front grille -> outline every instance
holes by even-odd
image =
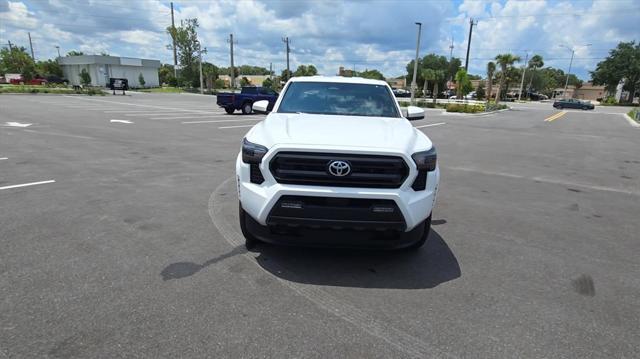
[[[323,186],[382,188],[399,188],[408,176],[409,169],[402,157],[394,156],[328,153],[280,152],[270,161],[270,171],[278,183]],[[329,163],[336,160],[347,161],[351,167],[351,172],[343,177],[334,176],[327,171]]]
[[[320,228],[367,230],[404,230],[406,226],[403,216],[397,205],[393,200],[379,199],[367,199],[320,197],[284,195],[280,198],[269,213],[267,220],[268,226]]]

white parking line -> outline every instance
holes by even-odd
[[[135,106],[140,107],[150,108],[164,110],[184,112],[191,113],[202,113],[203,111],[192,110],[182,109],[183,108],[168,107],[149,105],[132,103],[115,101],[111,101],[95,99],[82,98],[74,96],[65,95],[64,97],[72,98],[72,99],[84,101],[90,101],[107,103],[117,105]]]
[[[21,184],[6,186],[0,187],[0,190],[4,190],[8,189],[24,187],[38,185],[44,184],[53,183],[56,181],[54,180],[48,180],[46,181],[35,182],[29,183]]]
[[[131,124],[134,122],[127,120],[111,119],[110,122],[113,123],[118,123]]]
[[[248,127],[252,127],[255,125],[253,124],[249,125],[244,125],[234,126],[230,126],[218,127],[218,129],[226,129],[237,128]]]
[[[9,158],[5,157],[1,157],[0,160],[6,160]]]
[[[436,126],[443,125],[447,123],[445,122],[440,122],[442,123],[426,124],[428,125],[415,126],[415,128],[420,128]]]
[[[143,113],[127,113],[123,115],[126,116],[134,117],[143,116],[171,116],[180,115],[184,116],[185,114],[184,113],[170,112],[162,112],[154,113],[147,112]],[[203,116],[203,115],[196,114],[189,117]]]
[[[183,124],[193,124],[212,123],[231,122],[253,121],[260,121],[260,119],[243,119],[239,120],[218,120],[198,121],[194,121],[180,122]]]
[[[160,120],[165,119],[167,120],[182,119],[213,118],[222,118],[229,117],[229,115],[217,114],[201,114],[185,116],[184,117],[184,113],[183,116],[171,116],[153,117],[150,119],[155,120]]]

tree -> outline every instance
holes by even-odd
[[[632,102],[635,94],[636,90],[640,88],[640,43],[636,44],[634,40],[630,42],[620,42],[615,49],[610,50],[609,54],[605,60],[598,63],[595,71],[591,72],[591,77],[594,84],[599,85],[605,85],[607,92],[611,93],[615,92],[616,88],[621,81],[624,81],[623,90],[628,91],[629,94],[626,102]]]
[[[501,68],[502,73],[501,73],[499,86],[498,88],[498,92],[496,96],[496,104],[499,103],[501,93],[504,88],[508,69],[516,62],[520,62],[520,57],[514,55],[509,53],[497,55],[495,59],[497,63]]]
[[[174,70],[174,66],[169,64],[161,64],[161,65],[158,71],[159,81],[160,85],[167,84],[171,86],[177,86],[177,80],[175,77]]]
[[[141,87],[144,87],[146,83],[144,77],[142,73],[140,73],[138,77],[138,80]]]
[[[434,73],[434,79],[433,98],[434,105],[437,101],[439,86],[440,83],[444,80],[446,80],[446,72],[442,70],[435,70]]]
[[[83,68],[80,74],[80,81],[83,86],[86,86],[90,85],[92,80],[90,75],[87,71],[87,70]]]
[[[263,87],[268,88],[273,88],[274,83],[273,82],[271,79],[272,78],[267,78],[263,81],[262,85]]]
[[[429,81],[435,81],[436,76],[434,71],[437,71],[429,68],[425,68],[427,69],[423,69],[421,73],[424,80],[423,91],[423,96],[426,100],[427,95]]]
[[[476,89],[476,96],[477,100],[482,100],[484,99],[486,95],[484,86],[483,82],[479,82],[479,83]]]
[[[247,77],[242,77],[240,83],[240,84],[242,87],[249,86],[251,84]]]
[[[57,61],[49,59],[50,60],[38,61],[36,64],[36,69],[39,74],[43,76],[54,76],[63,77],[63,72],[61,67]]]
[[[213,64],[208,62],[203,62],[202,67],[203,76],[205,80],[206,86],[210,91],[214,85],[214,81],[218,78],[219,74],[219,68]]]
[[[455,81],[456,79],[456,85],[457,95],[458,99],[462,99],[464,95],[465,95],[472,91],[472,85],[468,77],[466,70],[462,68],[456,73]]]
[[[298,67],[293,74],[294,77],[308,76],[312,76],[317,75],[317,69],[312,65],[304,66],[306,65],[299,65]]]
[[[535,75],[536,69],[541,68],[544,66],[544,62],[542,56],[536,54],[529,60],[528,64],[528,68],[531,69],[531,74],[528,89],[529,94],[531,92],[531,88],[533,81],[533,79]]]
[[[292,77],[292,75],[291,71],[285,69],[281,72],[281,76],[280,74],[281,81],[285,82]]]
[[[375,69],[366,69],[365,71],[358,73],[358,76],[369,79],[383,80],[385,79],[382,73],[379,71]]]
[[[167,27],[167,32],[175,42],[176,50],[178,55],[178,59],[181,66],[179,77],[179,82],[194,87],[199,86],[199,71],[198,60],[201,47],[197,34],[197,30],[199,26],[197,18],[182,20],[180,27]],[[172,50],[173,46],[172,44],[167,47]]]
[[[492,91],[493,79],[496,69],[496,64],[491,61],[487,63],[487,91],[488,95],[487,96],[487,100],[490,101],[492,95]]]
[[[0,51],[0,73],[4,74],[9,73],[20,73],[26,81],[31,80],[35,74],[35,65],[32,59],[24,47],[13,47],[12,49],[4,48]]]
[[[80,51],[72,50],[73,51],[69,51],[66,56],[68,57],[75,56],[80,56],[84,55],[84,53]]]

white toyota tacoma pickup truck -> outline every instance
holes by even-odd
[[[267,118],[250,129],[243,141],[236,165],[240,226],[249,249],[259,241],[309,246],[417,248],[424,244],[429,234],[432,210],[436,200],[439,178],[436,150],[430,139],[422,132],[414,128],[409,120],[424,119],[424,110],[411,106],[403,112],[387,84],[383,81],[355,78],[314,76],[290,79]],[[253,105],[254,111],[266,113],[268,102],[259,100]]]

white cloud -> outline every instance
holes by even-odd
[[[454,36],[454,56],[465,61],[469,16],[480,20],[473,33],[470,67],[472,73],[482,74],[487,61],[504,52],[513,52],[524,57],[524,49],[543,55],[547,65],[566,68],[571,53],[557,45],[562,44],[574,45],[592,43],[593,47],[577,49],[574,66],[583,77],[618,41],[640,40],[640,29],[637,25],[638,3],[633,0],[608,1],[590,0],[579,2],[556,1],[466,0],[459,3],[412,1],[342,1],[222,0],[218,1],[184,1],[175,3],[176,22],[188,18],[199,18],[199,38],[208,51],[204,58],[221,66],[229,66],[228,35],[234,33],[236,63],[268,67],[271,62],[279,73],[285,66],[283,35],[291,38],[291,68],[301,64],[313,64],[324,74],[335,74],[339,66],[359,69],[376,68],[388,76],[403,75],[407,64],[415,55],[415,21],[424,22],[420,56],[433,52],[448,57],[450,40]],[[74,49],[89,52],[107,52],[124,56],[153,58],[172,63],[172,53],[166,47],[170,40],[164,29],[170,24],[170,11],[165,0],[124,0],[77,2],[58,0],[0,0],[0,43],[10,40],[20,46],[28,47],[27,31],[31,32],[37,57],[54,57],[56,51],[54,45],[60,45],[63,53]]]

